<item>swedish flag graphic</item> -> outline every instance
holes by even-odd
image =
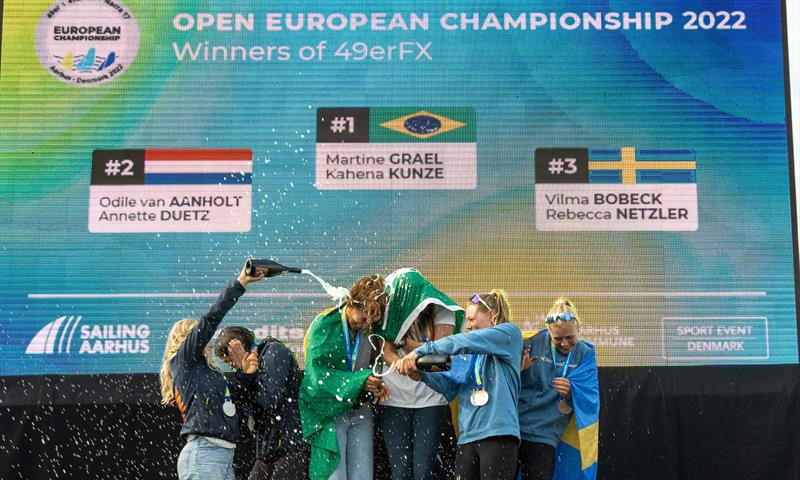
[[[694,151],[686,149],[636,149],[632,147],[623,147],[619,149],[590,149],[588,156],[588,183],[651,184],[696,183],[696,164]]]
[[[539,231],[695,231],[699,229],[697,191],[697,162],[695,150],[687,148],[640,148],[626,146],[619,148],[593,148],[579,147],[537,148],[535,152],[536,198],[536,224]]]

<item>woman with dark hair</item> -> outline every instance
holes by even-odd
[[[256,344],[254,333],[244,327],[230,326],[223,329],[218,338],[215,349],[217,356],[237,371],[232,377],[231,390],[234,401],[242,404],[256,438],[256,461],[249,475],[249,480],[285,480],[306,479],[308,475],[309,449],[302,438],[298,405],[299,387],[301,375],[299,367],[291,350],[275,338],[269,337]]]
[[[415,361],[421,356],[432,354],[477,354],[472,374],[466,383],[457,383],[445,373],[421,372],[421,380],[450,400],[457,396],[459,400],[458,424],[460,433],[455,467],[456,479],[509,480],[516,478],[517,468],[517,451],[519,443],[519,424],[517,405],[520,383],[520,360],[522,353],[522,336],[518,327],[511,322],[511,314],[507,296],[503,290],[496,289],[489,293],[472,295],[471,303],[466,309],[467,333],[453,335],[434,341],[429,341],[412,351],[395,364],[399,373],[420,378]]]
[[[416,381],[392,371],[387,371],[381,378],[392,394],[378,405],[378,423],[382,432],[391,471],[391,480],[437,480],[437,452],[448,447],[451,452],[455,442],[450,408],[445,397],[424,383]],[[390,365],[426,342],[441,339],[453,333],[456,318],[451,311],[430,304],[423,310],[398,344],[386,341],[384,359]]]
[[[374,275],[360,278],[350,289],[347,300],[338,306],[322,313],[313,321],[305,337],[306,370],[300,389],[300,411],[304,438],[311,446],[310,477],[314,480],[369,480],[373,478],[373,414],[371,402],[388,395],[381,380],[372,375],[373,353],[368,337],[373,325],[381,319],[388,301],[383,278]]]

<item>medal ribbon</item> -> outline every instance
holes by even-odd
[[[232,402],[232,396],[231,396],[229,388],[226,381],[225,399],[225,403]]]
[[[561,377],[566,377],[566,375],[571,357],[571,356],[574,351],[574,347],[569,353],[566,358],[562,372]],[[554,346],[551,341],[551,352],[553,363],[553,367],[556,368],[556,350],[555,345]]]
[[[480,355],[475,365],[474,371],[476,386],[473,390],[483,390],[483,384],[480,373],[482,371],[484,363],[485,363],[486,355]]]
[[[359,350],[361,336],[360,335],[360,329],[355,332],[355,344],[351,350],[350,335],[350,330],[343,309],[342,311],[343,329],[345,346],[346,360],[346,366],[349,371],[353,371],[353,366]]]

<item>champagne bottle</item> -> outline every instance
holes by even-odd
[[[294,273],[302,273],[302,269],[293,267],[287,267],[269,259],[261,259],[251,258],[246,261],[245,266],[246,273],[250,276],[254,276],[259,273],[263,273],[268,277],[273,277],[281,274],[285,272]]]
[[[451,369],[451,356],[449,355],[439,354],[441,355],[426,355],[418,357],[416,361],[417,369],[421,371],[446,371]],[[434,370],[435,367],[438,370]]]

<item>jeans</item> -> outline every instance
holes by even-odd
[[[449,406],[443,405],[420,408],[406,408],[386,406],[379,407],[378,422],[382,431],[391,470],[392,480],[437,480],[436,452],[439,446],[446,442],[452,442],[453,432]]]
[[[330,477],[330,480],[372,480],[373,476],[373,414],[371,405],[364,405],[360,407],[355,407],[336,419],[335,421],[337,441],[340,455],[339,465]]]
[[[177,468],[179,480],[235,480],[232,464],[235,450],[218,446],[201,437],[187,443],[181,451],[178,459]]]

